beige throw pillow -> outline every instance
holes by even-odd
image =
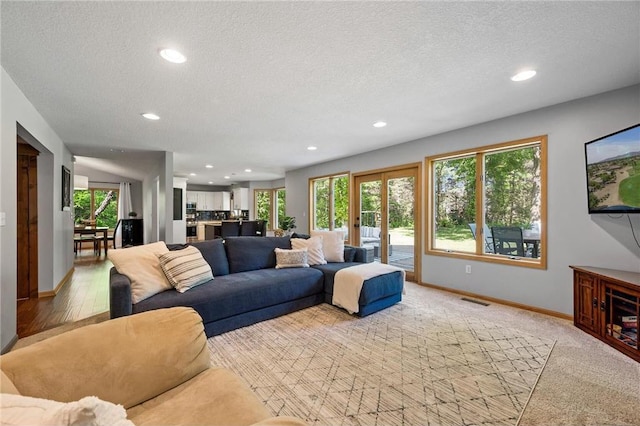
[[[288,268],[309,267],[307,260],[307,252],[306,248],[297,250],[290,250],[275,248],[276,258],[277,263],[275,267],[277,269]]]
[[[103,401],[93,396],[89,396],[76,401],[66,403],[50,400],[19,395],[1,394],[0,399],[0,407],[2,424],[13,425],[100,426],[134,426],[132,422],[128,420],[126,412],[122,405],[117,405],[107,401]]]
[[[161,241],[159,242],[127,248],[108,250],[108,257],[111,261],[119,273],[127,276],[131,280],[132,303],[135,304],[158,293],[172,288],[165,275],[160,265],[158,256],[169,251],[165,243]]]
[[[312,230],[310,234],[312,237],[317,236],[321,236],[322,238],[324,258],[327,262],[344,262],[344,231],[318,231]]]
[[[194,287],[209,281],[213,279],[213,274],[210,266],[203,257],[199,249],[193,246],[189,246],[181,250],[170,251],[164,254],[158,255],[161,267],[170,283],[178,292],[182,293]]]
[[[310,266],[315,265],[325,264],[327,263],[324,257],[322,240],[322,236],[315,236],[308,239],[292,238],[291,243],[292,249],[302,249],[306,248],[307,250],[308,263]]]

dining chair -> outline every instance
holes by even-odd
[[[116,235],[116,234],[121,223],[121,219],[118,219],[118,220],[115,226],[112,234],[107,236],[107,245],[111,240],[113,249],[117,248],[116,247],[115,239]]]
[[[74,252],[77,256],[81,251],[84,243],[91,243],[94,251],[94,255],[100,255],[102,247],[102,243],[103,239],[102,236],[98,236],[94,231],[89,233],[85,232],[81,234],[77,235],[74,234]]]
[[[497,254],[502,254],[506,255],[524,257],[525,253],[522,231],[521,227],[491,227],[493,241],[494,251]]]
[[[253,220],[255,221],[243,221],[240,226],[240,235],[243,236],[258,236],[259,226],[259,225],[258,221]]]
[[[221,226],[221,237],[224,238],[234,236],[240,236],[240,223],[237,221],[222,221]]]

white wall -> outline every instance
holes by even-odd
[[[426,156],[546,134],[548,138],[548,269],[542,270],[435,256],[422,255],[422,282],[501,299],[571,315],[573,311],[572,274],[569,265],[588,265],[640,272],[640,249],[634,242],[627,216],[618,218],[605,215],[588,215],[584,153],[584,143],[640,122],[640,85],[626,88],[422,139],[360,155],[286,173],[287,213],[296,218],[300,233],[308,230],[308,178],[346,171],[358,172],[420,161]],[[640,215],[630,215],[636,234],[640,238]],[[464,272],[465,264],[471,264],[473,273],[469,275]]]
[[[16,336],[16,246],[17,242],[16,179],[16,143],[18,131],[18,123],[28,132],[27,136],[42,152],[42,158],[38,160],[39,176],[38,180],[39,218],[39,264],[39,292],[51,291],[57,286],[73,266],[73,222],[71,211],[65,212],[61,210],[61,165],[72,169],[71,154],[59,138],[24,95],[3,68],[0,68],[0,102],[1,106],[0,153],[0,212],[6,212],[6,226],[0,228],[0,348],[5,349]]]
[[[155,167],[149,172],[143,181],[142,190],[144,229],[144,244],[161,240],[167,243],[173,243],[173,224],[172,215],[173,201],[172,197],[173,179],[173,153],[167,152],[163,152],[159,157]]]

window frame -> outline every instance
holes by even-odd
[[[90,188],[80,190],[89,192],[90,204],[89,202],[90,212],[89,210],[90,215],[88,220],[96,220],[95,213],[96,207],[97,209],[96,202],[95,191],[104,191],[106,192],[111,191],[115,192],[115,203],[116,212],[118,211],[119,201],[119,188],[101,187],[88,187]],[[111,227],[108,229],[114,229],[117,224],[118,219],[116,216],[116,225],[112,228]],[[74,189],[74,193],[79,190]],[[73,201],[73,194],[72,199]]]
[[[425,254],[509,265],[539,269],[547,269],[547,230],[548,226],[547,213],[547,134],[533,137],[478,147],[425,157],[426,184],[426,205]],[[484,206],[485,198],[484,173],[484,155],[498,153],[532,146],[540,146],[540,220],[541,226],[539,250],[541,254],[540,258],[534,259],[523,257],[513,258],[503,255],[498,255],[491,253],[484,253],[484,236],[482,232],[476,232],[475,242],[476,244],[475,253],[469,252],[458,252],[445,249],[435,248],[435,234],[434,230],[436,209],[435,200],[435,182],[434,175],[436,161],[455,159],[475,155],[476,159],[476,182],[475,201],[476,208],[475,215],[477,229],[482,230],[484,222]]]
[[[335,205],[334,180],[338,178],[347,178],[347,201],[348,205],[347,210],[347,215],[348,227],[351,219],[352,197],[352,177],[350,172],[346,171],[344,172],[334,173],[327,175],[313,177],[308,180],[309,205],[308,228],[310,231],[315,229],[314,225],[316,221],[316,213],[315,208],[316,200],[314,188],[314,184],[316,181],[328,179],[329,181],[329,191],[330,199],[328,204],[329,210],[329,230],[333,231],[335,227]],[[349,242],[351,238],[351,233],[349,231],[346,242]]]

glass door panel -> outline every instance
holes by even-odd
[[[374,261],[388,264],[402,268],[407,272],[407,279],[411,280],[415,279],[418,235],[416,231],[417,201],[418,188],[416,188],[418,176],[418,168],[408,168],[382,173],[359,176],[355,177],[355,201],[356,209],[355,226],[357,239],[351,240],[356,244],[366,248],[371,251]]]
[[[387,207],[388,251],[388,264],[402,268],[413,273],[414,267],[415,235],[414,222],[414,205],[415,179],[412,175],[411,177],[404,177],[387,179],[387,194],[388,198]]]

